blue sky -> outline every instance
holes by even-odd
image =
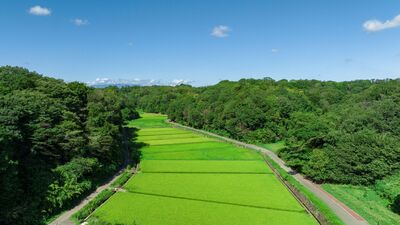
[[[175,79],[193,81],[195,85],[213,84],[223,79],[236,80],[243,78],[260,78],[268,76],[277,79],[300,79],[345,80],[400,77],[400,16],[400,1],[396,0],[373,1],[367,0],[337,0],[333,1],[307,0],[298,1],[292,0],[205,0],[199,1],[179,0],[72,1],[48,1],[2,0],[0,10],[0,65],[22,66],[40,73],[69,81],[76,80],[87,82],[100,78],[121,79],[131,80],[135,78],[161,80],[167,82]]]

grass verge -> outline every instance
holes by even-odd
[[[123,186],[129,179],[132,175],[132,173],[129,169],[125,169],[127,170],[124,170],[121,174],[110,186],[110,188],[118,188]]]
[[[293,186],[299,191],[306,196],[309,201],[317,208],[321,214],[323,214],[327,221],[332,225],[344,225],[344,223],[327,205],[310,191],[297,181],[294,177],[289,174],[284,170],[274,161],[267,156],[265,156],[266,161],[279,173],[282,178]]]
[[[400,215],[397,214],[391,211],[388,206],[389,205],[389,201],[381,197],[373,188],[363,186],[345,185],[325,184],[321,186],[331,194],[343,202],[362,216],[367,220],[369,224],[374,225],[386,225],[399,224],[400,219]]]
[[[111,190],[110,189],[106,189],[99,193],[94,199],[89,202],[82,208],[79,211],[72,215],[71,220],[76,224],[80,224],[86,218],[98,207],[115,193]]]
[[[276,154],[278,154],[278,152],[282,149],[286,147],[286,145],[285,141],[279,141],[274,143],[260,144],[256,144],[256,145],[267,149],[270,150]]]
[[[129,179],[133,174],[132,173],[129,169],[126,169],[126,170],[122,172],[116,180],[111,184],[109,189],[106,189],[99,193],[94,199],[90,201],[82,208],[77,212],[72,215],[70,219],[76,224],[78,225],[82,223],[92,212],[102,204],[109,198],[114,194],[113,188],[118,188],[123,186]]]

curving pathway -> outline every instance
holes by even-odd
[[[92,193],[84,199],[77,205],[75,207],[64,212],[55,220],[48,224],[49,225],[75,225],[75,224],[70,218],[71,216],[82,208],[90,201],[93,199],[102,191],[109,188],[112,183],[117,179],[124,169],[122,169],[116,174],[106,183],[100,186]]]

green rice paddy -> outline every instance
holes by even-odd
[[[141,149],[142,156],[142,160],[158,159],[163,160],[262,160],[261,156],[255,152],[242,148],[236,147],[230,144],[219,142],[213,140],[213,141],[198,143],[195,144],[191,143],[186,143],[176,144],[172,146],[168,145],[148,146]]]
[[[273,174],[269,167],[268,168],[264,162],[259,160],[255,161],[251,160],[247,161],[237,160],[209,160],[205,162],[204,160],[178,160],[180,161],[172,160],[144,160],[141,164],[141,171],[144,173],[154,172],[175,173],[235,173],[258,173],[267,174],[265,173]]]
[[[291,194],[275,176],[258,153],[185,130],[174,128],[164,122],[165,116],[157,114],[143,114],[141,119],[132,121],[128,124],[139,129],[136,141],[143,142],[146,146],[141,149],[141,161],[140,172],[130,179],[122,191],[115,194],[93,213],[92,217],[111,224],[164,225],[258,225],[264,224],[275,225],[284,224],[288,225],[317,224],[314,218],[308,214]]]
[[[139,128],[139,129],[146,128],[156,128],[169,127],[169,125],[164,122],[167,118],[167,116],[159,114],[147,113],[143,113],[145,114],[141,114],[141,118],[136,120],[130,121],[129,126]]]

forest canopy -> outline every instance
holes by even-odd
[[[306,80],[282,80],[276,81],[270,78],[258,79],[243,79],[236,82],[230,81],[222,81],[215,85],[204,87],[193,87],[186,85],[171,87],[128,87],[121,89],[122,94],[137,108],[145,111],[166,113],[171,120],[197,128],[212,131],[239,140],[252,143],[270,143],[284,140],[287,146],[279,152],[279,156],[291,167],[317,182],[323,182],[358,185],[372,185],[384,178],[397,177],[400,169],[400,80],[360,80],[345,82]],[[390,199],[400,199],[400,189],[395,193],[391,193]]]
[[[379,193],[391,202],[393,211],[400,212],[400,191],[397,187],[400,181],[400,80],[362,80],[343,82],[304,80],[243,79],[238,81],[222,81],[215,85],[204,87],[193,87],[188,85],[170,86],[132,87],[95,89],[78,82],[68,83],[17,67],[0,67],[0,224],[44,224],[47,219],[91,191],[101,180],[117,171],[127,160],[130,150],[123,144],[126,134],[125,121],[139,117],[136,108],[148,112],[166,113],[171,120],[197,128],[206,130],[249,143],[262,144],[283,141],[287,145],[277,153],[289,166],[317,182],[374,186]]]
[[[85,84],[76,82],[66,83],[60,80],[46,77],[22,68],[6,66],[0,68],[0,203],[0,224],[44,224],[45,220],[84,195],[91,190],[105,177],[117,171],[124,162],[127,149],[122,146],[123,141],[123,124],[125,120],[134,118],[137,114],[132,108],[128,108],[124,101],[118,94],[116,88],[98,89],[88,88]]]

